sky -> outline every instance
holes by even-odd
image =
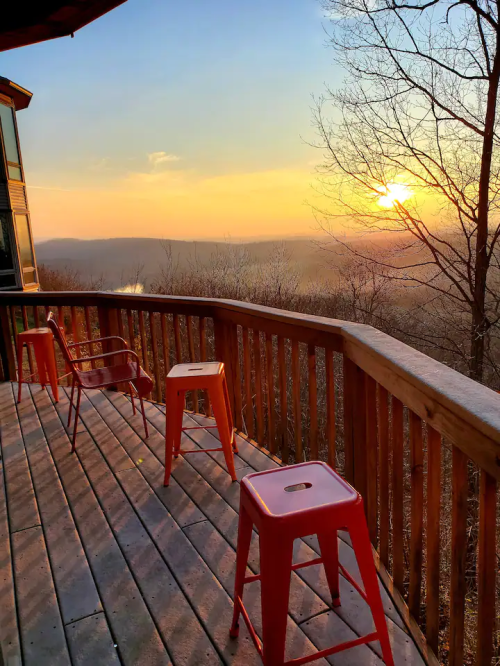
[[[76,33],[74,39],[63,38],[2,53],[0,73],[33,92],[31,106],[17,115],[35,240],[61,237],[90,238],[110,237],[213,238],[275,237],[314,233],[317,227],[312,208],[316,203],[314,166],[321,161],[321,151],[309,145],[315,138],[311,112],[312,98],[339,81],[338,67],[334,65],[319,0],[191,0],[187,3],[162,0],[131,0]]]

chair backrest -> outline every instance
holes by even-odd
[[[74,376],[78,377],[79,373],[77,368],[70,362],[74,359],[68,345],[67,340],[63,328],[59,325],[57,317],[52,311],[50,311],[47,320],[47,325],[51,330],[61,350],[65,363],[71,371]]]

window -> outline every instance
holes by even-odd
[[[17,231],[21,269],[28,269],[34,267],[34,261],[28,215],[16,214],[15,216]]]
[[[15,180],[22,181],[22,173],[20,165],[20,161],[14,117],[14,110],[10,107],[4,105],[0,103],[0,121],[3,137],[3,139],[8,166],[9,178]]]
[[[11,274],[0,274],[0,289],[9,289],[16,288],[16,283],[15,274],[13,273]]]
[[[9,233],[6,219],[1,217],[0,218],[0,271],[13,270],[14,268],[11,247]]]

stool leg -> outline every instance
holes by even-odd
[[[178,446],[180,446],[180,442],[182,422],[182,405],[179,399],[178,393],[171,381],[166,381],[166,393],[165,397],[166,409],[165,448],[165,469],[164,486],[168,486],[171,473],[172,463],[172,458],[174,450],[178,450]],[[179,411],[181,415],[179,424]]]
[[[173,443],[174,457],[178,458],[181,447],[182,434],[183,418],[184,411],[186,404],[185,391],[176,391],[176,395],[177,405],[174,410],[173,429]]]
[[[372,549],[362,503],[361,501],[357,510],[358,514],[349,524],[349,531],[362,579],[364,588],[371,611],[381,647],[383,659],[387,666],[394,666],[394,661],[388,633],[387,624],[381,597],[376,570],[373,558]]]
[[[144,405],[142,396],[139,395],[139,399],[142,415],[144,428],[145,430],[145,434],[146,440],[149,436],[147,421],[145,413]]]
[[[230,417],[228,411],[223,389],[221,386],[222,390],[219,389],[212,394],[212,407],[220,438],[228,471],[233,481],[237,480],[234,464],[233,451],[233,436],[230,429]]]
[[[284,665],[291,571],[293,552],[293,540],[283,538],[279,539],[274,535],[268,535],[261,533],[260,538],[261,597],[262,610],[263,654],[263,662],[265,666],[279,666]]]
[[[81,395],[81,385],[78,385],[78,391],[76,408],[75,415],[73,434],[72,447],[72,454],[76,449],[76,438],[78,421],[80,405]]]
[[[136,410],[134,398],[134,393],[133,388],[131,383],[129,381],[128,387],[129,385],[129,390],[132,404],[133,412],[134,417],[136,413]]]
[[[226,407],[226,411],[228,419],[229,428],[231,436],[232,447],[234,453],[238,453],[238,451],[234,429],[231,410],[228,391],[226,378],[224,374],[223,381],[223,387],[224,399]]]
[[[336,607],[341,606],[339,588],[339,576],[338,553],[338,543],[337,530],[319,534],[317,534],[326,576],[332,598],[332,606]]]
[[[33,343],[35,357],[40,384],[41,384],[44,389],[47,383],[47,378],[45,368],[46,365],[45,360],[45,352],[42,341]]]
[[[72,382],[72,386],[70,398],[70,402],[69,409],[67,427],[69,428],[71,424],[71,420],[73,405],[74,394],[75,386],[75,379],[73,376]]]
[[[239,633],[239,617],[241,610],[241,606],[239,600],[243,599],[244,582],[252,534],[252,520],[244,507],[240,505],[238,536],[234,596],[234,609],[232,625],[230,631],[230,636],[234,638],[238,637]]]
[[[18,342],[17,356],[18,370],[18,403],[22,402],[21,401],[21,395],[23,379],[23,342]]]
[[[54,342],[52,338],[47,336],[45,343],[44,353],[46,370],[52,390],[52,392],[55,402],[59,402],[57,368],[54,349]]]

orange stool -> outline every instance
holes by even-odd
[[[223,451],[229,473],[233,481],[237,480],[234,464],[233,452],[238,453],[236,444],[223,362],[203,362],[178,364],[173,367],[166,378],[166,435],[165,474],[164,485],[168,487],[171,472],[172,456],[176,458],[180,455],[213,451]],[[212,426],[204,426],[182,427],[186,391],[197,389],[204,390],[209,392],[216,424]],[[180,450],[180,444],[182,431],[194,429],[218,428],[222,447],[210,449]]]
[[[47,382],[47,375],[48,375],[54,398],[58,403],[58,383],[57,370],[53,340],[53,334],[49,328],[34,328],[18,333],[17,340],[18,378],[19,385],[18,398],[18,402],[21,402],[21,392],[23,380],[23,351],[24,345],[32,344],[34,349],[35,356],[40,383],[44,388]]]
[[[383,657],[388,666],[394,665],[385,616],[361,496],[326,464],[321,462],[309,462],[247,475],[241,482],[239,525],[234,601],[234,613],[230,636],[238,637],[240,612],[243,617],[265,666],[300,665],[373,641],[380,641]],[[370,606],[376,630],[370,634],[288,662],[284,662],[290,579],[291,571],[323,562],[334,606],[340,606],[339,585],[339,569]],[[364,586],[364,592],[338,561],[337,533],[338,529],[347,529],[350,534]],[[255,632],[242,601],[244,584],[261,580],[261,595],[263,638],[262,643]],[[317,533],[322,557],[304,563],[292,564],[293,540]],[[260,543],[260,575],[245,576],[253,525],[258,528]]]

